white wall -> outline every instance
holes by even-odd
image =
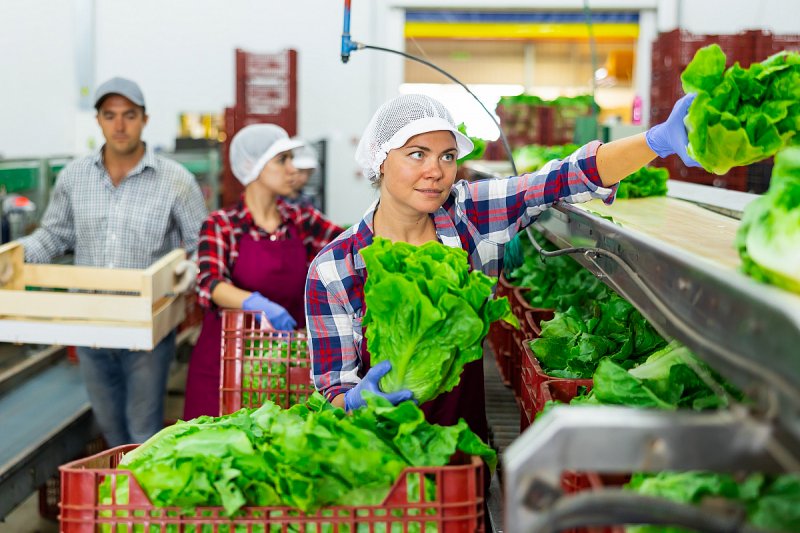
[[[144,136],[151,145],[172,149],[178,126],[178,114],[183,111],[220,111],[234,101],[234,48],[239,47],[254,51],[274,51],[290,47],[299,51],[299,133],[308,138],[329,138],[329,212],[337,222],[355,223],[375,194],[358,174],[353,158],[356,140],[375,108],[387,98],[395,95],[402,80],[402,59],[377,51],[355,51],[346,66],[339,59],[343,4],[342,0],[153,0],[94,0],[96,16],[94,72],[95,83],[119,74],[137,80],[144,90],[151,119]],[[87,152],[89,141],[103,142],[91,112],[78,110],[76,47],[76,4],[88,0],[0,0],[0,155],[8,157]],[[760,26],[781,33],[800,33],[800,0],[591,0],[593,8],[659,9],[656,24],[661,31],[680,23],[691,31],[708,33],[731,32]],[[580,8],[580,0],[353,0],[351,31],[354,40],[391,47],[403,47],[403,7]]]
[[[677,26],[695,33],[708,34],[736,33],[743,30],[754,29],[767,29],[779,34],[800,34],[800,1],[796,0],[676,0],[668,0],[669,4],[678,4]],[[663,30],[673,29],[673,27],[659,28]]]

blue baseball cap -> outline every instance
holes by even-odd
[[[105,98],[113,94],[117,94],[126,98],[138,106],[145,108],[144,96],[138,84],[130,80],[119,77],[114,77],[103,83],[97,89],[95,95],[95,108],[99,110],[102,103]]]

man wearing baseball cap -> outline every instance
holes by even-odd
[[[115,77],[100,85],[94,94],[98,121],[106,143],[90,155],[73,161],[59,174],[52,197],[39,228],[31,235],[22,239],[26,262],[47,263],[73,249],[76,265],[143,270],[174,248],[183,247],[190,256],[195,254],[200,228],[207,214],[204,199],[194,176],[178,164],[155,154],[142,140],[142,132],[148,121],[144,96],[139,86],[131,80]],[[80,367],[96,417],[109,446],[143,442],[163,426],[163,401],[169,366],[176,350],[174,330],[151,351],[78,347]],[[188,290],[194,280],[197,269],[192,261],[186,260],[175,269],[176,292]]]

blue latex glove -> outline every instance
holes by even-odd
[[[268,320],[276,330],[288,331],[294,330],[296,326],[296,322],[285,308],[263,296],[258,292],[254,292],[242,303],[242,309],[249,311],[260,311],[264,312]]]
[[[662,158],[676,153],[687,167],[698,167],[702,165],[687,154],[688,139],[684,121],[690,106],[697,93],[690,93],[678,100],[675,104],[668,118],[665,122],[652,127],[646,133],[646,141],[649,147]]]
[[[372,367],[371,367],[359,384],[345,393],[345,411],[351,411],[365,406],[366,404],[362,396],[362,391],[368,391],[384,398],[390,401],[394,405],[413,398],[413,393],[408,389],[386,394],[381,391],[378,384],[381,378],[392,369],[390,361],[383,361]]]

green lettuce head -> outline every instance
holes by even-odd
[[[380,386],[385,393],[409,388],[420,404],[454,388],[459,382],[463,366],[482,357],[482,342],[491,323],[500,318],[517,325],[506,298],[496,300],[490,299],[495,280],[477,271],[470,271],[466,252],[459,248],[451,248],[436,242],[429,242],[419,247],[376,237],[373,243],[361,251],[368,273],[365,289],[366,312],[363,322],[372,365],[388,359],[392,365],[392,370],[381,379]]]
[[[796,293],[800,293],[800,147],[792,146],[777,154],[769,189],[765,194],[748,205],[745,209],[737,235],[736,243],[742,262],[742,267],[745,273],[758,280],[775,285]]]
[[[716,174],[726,174],[733,166],[744,166],[766,159],[788,144],[800,127],[800,54],[783,52],[774,55],[745,69],[736,64],[725,70],[726,56],[717,44],[700,49],[681,75],[684,92],[697,94],[685,119],[689,139],[688,153],[707,170]]]

